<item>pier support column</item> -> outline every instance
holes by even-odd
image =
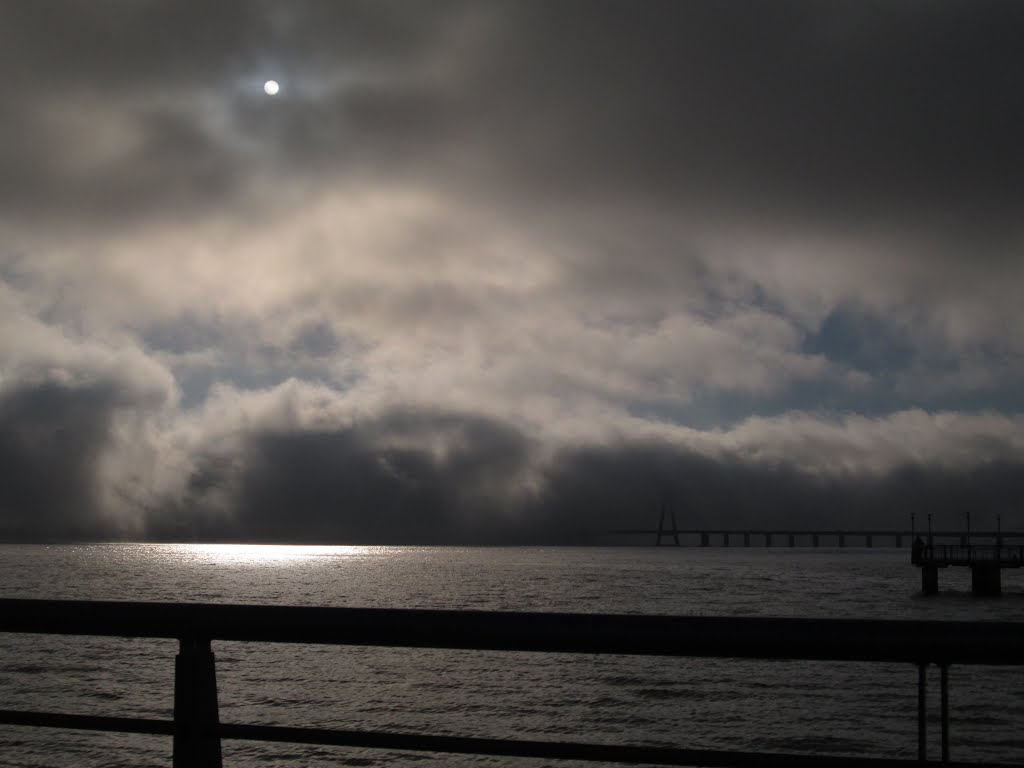
[[[918,762],[927,762],[928,757],[927,742],[927,664],[918,664]]]
[[[931,595],[937,594],[938,590],[938,568],[935,566],[930,566],[926,565],[921,568],[922,580],[922,594]]]
[[[766,533],[765,536],[765,546],[767,547],[771,547],[772,545],[772,534],[770,533]]]
[[[729,547],[730,545],[729,538],[729,534],[730,533],[726,532],[723,535],[723,546],[725,547]]]
[[[838,537],[838,546],[842,548],[843,547],[845,547],[845,535],[841,532]]]
[[[871,534],[867,534],[865,538],[865,544],[867,548],[872,548],[873,538]]]
[[[709,540],[709,533],[703,531],[700,536],[700,547],[708,547],[710,543]]]
[[[173,768],[222,768],[221,745],[218,732],[219,718],[214,655],[211,650],[209,638],[183,637],[180,641],[180,649],[175,662]]]
[[[950,722],[949,713],[949,697],[948,664],[940,665],[940,695],[941,717],[941,759],[943,763],[950,763],[949,727]]]
[[[975,565],[971,567],[972,575],[972,592],[978,596],[993,596],[1001,594],[1001,568],[997,565]]]
[[[812,537],[812,543],[815,548],[819,547],[819,534],[815,533]]]
[[[750,533],[745,531],[744,536],[744,546],[749,548],[750,544]]]
[[[795,547],[795,535],[791,533],[789,534],[788,545],[790,548]]]

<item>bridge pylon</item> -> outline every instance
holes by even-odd
[[[662,545],[662,538],[671,534],[673,538],[675,546],[680,547],[679,533],[674,508],[669,498],[666,496],[662,498],[661,505],[659,522],[656,542],[656,546]],[[670,518],[671,530],[665,530],[666,516]]]

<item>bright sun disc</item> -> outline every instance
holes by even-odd
[[[264,89],[265,93],[272,96],[277,94],[280,90],[278,82],[274,80],[267,80],[264,85]]]

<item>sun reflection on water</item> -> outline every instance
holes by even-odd
[[[382,547],[360,546],[288,545],[264,544],[194,544],[187,547],[195,558],[218,562],[237,564],[254,564],[267,563],[284,564],[290,561],[300,561],[323,557],[348,558],[362,558],[381,554]]]

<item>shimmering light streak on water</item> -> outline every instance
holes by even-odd
[[[972,599],[968,572],[951,569],[941,575],[942,593],[933,599],[918,596],[919,578],[906,550],[598,548],[465,548],[111,544],[55,547],[0,546],[0,596],[13,597],[670,614],[1024,620],[1024,572],[1005,573],[1003,599]],[[643,658],[215,643],[223,721],[618,743],[672,744],[695,747],[913,756],[916,744],[914,668],[884,665]],[[55,711],[164,718],[171,717],[174,641],[0,635],[0,695],[8,706]],[[956,667],[952,668],[953,758],[1024,762],[1024,672]],[[170,740],[132,736],[0,728],[0,766],[169,765]],[[535,762],[225,742],[226,766],[539,765]]]
[[[336,560],[381,556],[386,548],[365,546],[320,546],[214,543],[216,544],[198,544],[178,546],[175,550],[179,557],[192,560],[196,565],[219,564],[242,567],[247,566],[263,566],[268,564],[283,565],[320,557],[330,557]]]

